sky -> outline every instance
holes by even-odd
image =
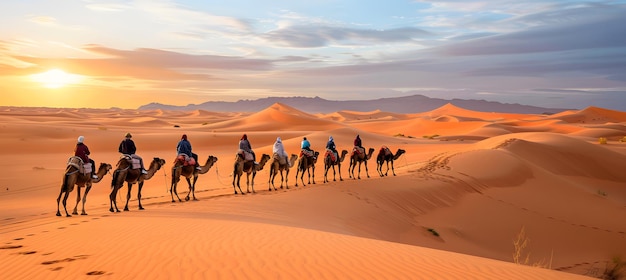
[[[526,0],[473,1],[453,0],[374,1],[332,0],[303,1],[299,0],[214,1],[210,0],[148,0],[126,1],[102,0],[22,0],[0,2],[0,106],[34,106],[84,108],[134,108],[153,102],[174,105],[197,104],[208,101],[232,101],[270,97],[315,96],[331,100],[362,100],[418,94],[445,99],[476,99],[557,108],[583,109],[591,105],[626,112],[626,1]]]

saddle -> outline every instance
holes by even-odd
[[[327,157],[330,156],[332,162],[336,162],[338,158],[338,154],[333,151],[329,149],[326,149],[325,156],[323,157]]]
[[[310,158],[314,157],[314,151],[310,150],[302,149],[300,154],[301,158],[302,156],[306,156]]]
[[[365,149],[361,147],[355,146],[352,151],[351,156],[353,155],[364,156],[365,154]]]
[[[253,161],[254,159],[254,158],[253,154],[242,149],[239,149],[237,154],[241,155],[242,158],[247,161]]]
[[[81,158],[77,156],[73,156],[68,159],[67,166],[72,166],[78,169],[79,173],[84,174],[82,175],[91,174],[92,170],[92,164],[90,163],[84,163],[82,159]]]
[[[122,154],[121,158],[122,158],[126,159],[129,164],[130,164],[132,169],[137,169],[141,168],[140,160],[133,154],[133,155],[126,154]]]
[[[287,157],[281,156],[277,153],[274,153],[273,156],[274,160],[276,160],[278,161],[280,165],[284,165],[288,163],[287,161]]]
[[[194,158],[189,156],[185,154],[178,154],[178,155],[175,160],[175,164],[180,164],[184,166],[195,166],[196,164],[196,162]]]

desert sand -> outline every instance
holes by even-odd
[[[430,112],[411,114],[375,111],[341,111],[329,114],[310,114],[282,104],[276,104],[256,113],[109,109],[72,109],[0,107],[0,164],[4,175],[0,176],[0,274],[3,279],[468,279],[591,279],[600,277],[616,256],[626,261],[626,143],[619,141],[626,136],[626,113],[593,107],[550,115],[514,114],[470,111],[449,104]],[[88,215],[64,216],[56,216],[56,201],[66,165],[79,135],[83,135],[96,163],[116,164],[120,157],[116,150],[125,133],[130,131],[141,155],[148,164],[155,156],[166,160],[166,165],[144,184],[141,201],[146,210],[138,210],[137,185],[132,187],[128,211],[110,213],[111,172],[91,188],[84,208]],[[257,155],[270,154],[276,137],[281,137],[289,154],[297,154],[303,137],[310,139],[313,149],[323,153],[326,141],[332,134],[339,150],[351,150],[354,137],[359,134],[365,147],[376,149],[357,179],[349,178],[349,159],[344,160],[335,181],[323,183],[324,163],[319,159],[310,185],[306,175],[296,188],[295,166],[289,171],[288,188],[269,191],[269,168],[260,169],[254,181],[255,193],[233,194],[232,174],[238,140],[246,132]],[[206,174],[200,175],[196,186],[196,200],[172,202],[170,193],[171,169],[181,135],[186,133],[202,164],[212,155],[219,159]],[[394,162],[396,176],[379,176],[374,158],[382,146],[407,151]],[[128,188],[125,184],[116,198],[119,207],[125,205]],[[69,196],[67,209],[71,212],[76,204],[76,188]],[[189,191],[184,178],[177,186],[182,199]],[[526,247],[515,250],[515,241],[526,241]],[[245,174],[240,186],[246,192]],[[599,137],[606,138],[607,144],[599,144]]]

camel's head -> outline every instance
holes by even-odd
[[[209,162],[213,163],[217,162],[218,158],[212,155],[210,155],[209,158]]]
[[[159,170],[164,164],[165,166],[166,161],[163,159],[156,157],[154,157],[153,162],[152,160],[151,166],[154,165],[156,166],[156,170]]]

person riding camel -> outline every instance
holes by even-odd
[[[365,150],[362,145],[362,141],[359,135],[357,135],[354,141],[354,146],[356,151],[357,150],[358,153],[364,153],[365,151]],[[357,147],[360,149],[356,149]]]
[[[79,136],[77,140],[77,143],[74,150],[74,155],[82,159],[83,163],[91,163],[92,168],[91,169],[91,175],[93,179],[98,179],[98,177],[95,172],[96,167],[95,165],[95,161],[89,157],[90,153],[88,146],[84,144],[84,141],[85,137],[83,136]]]
[[[198,159],[198,155],[194,153],[192,153],[192,148],[190,142],[189,142],[186,134],[183,134],[181,140],[178,142],[177,147],[177,152],[179,155],[182,154],[189,156],[187,157],[192,157],[195,161],[195,165],[196,169],[200,170],[201,169],[199,166]]]
[[[301,149],[305,150],[312,151],[310,147],[310,143],[308,139],[305,137],[303,137],[303,139],[301,143]]]
[[[253,158],[253,161],[257,162],[256,161],[256,157],[254,152],[251,147],[251,145],[246,134],[243,134],[243,135],[239,142],[239,149],[251,154]]]
[[[136,155],[136,146],[133,140],[131,139],[132,137],[131,133],[126,133],[125,138],[121,142],[118,149],[118,152],[124,155],[129,155],[131,158],[138,159],[140,164],[141,173],[145,174],[149,173],[144,168],[143,160],[140,156]]]
[[[279,161],[282,165],[283,164],[289,163],[288,158],[288,154],[285,150],[284,146],[280,137],[277,137],[277,138],[273,146],[273,153],[278,155],[279,157]]]
[[[335,146],[334,140],[332,136],[329,136],[329,139],[326,145],[326,149],[332,152],[333,154],[333,160],[336,160],[338,157],[338,153],[336,149],[336,144]]]

